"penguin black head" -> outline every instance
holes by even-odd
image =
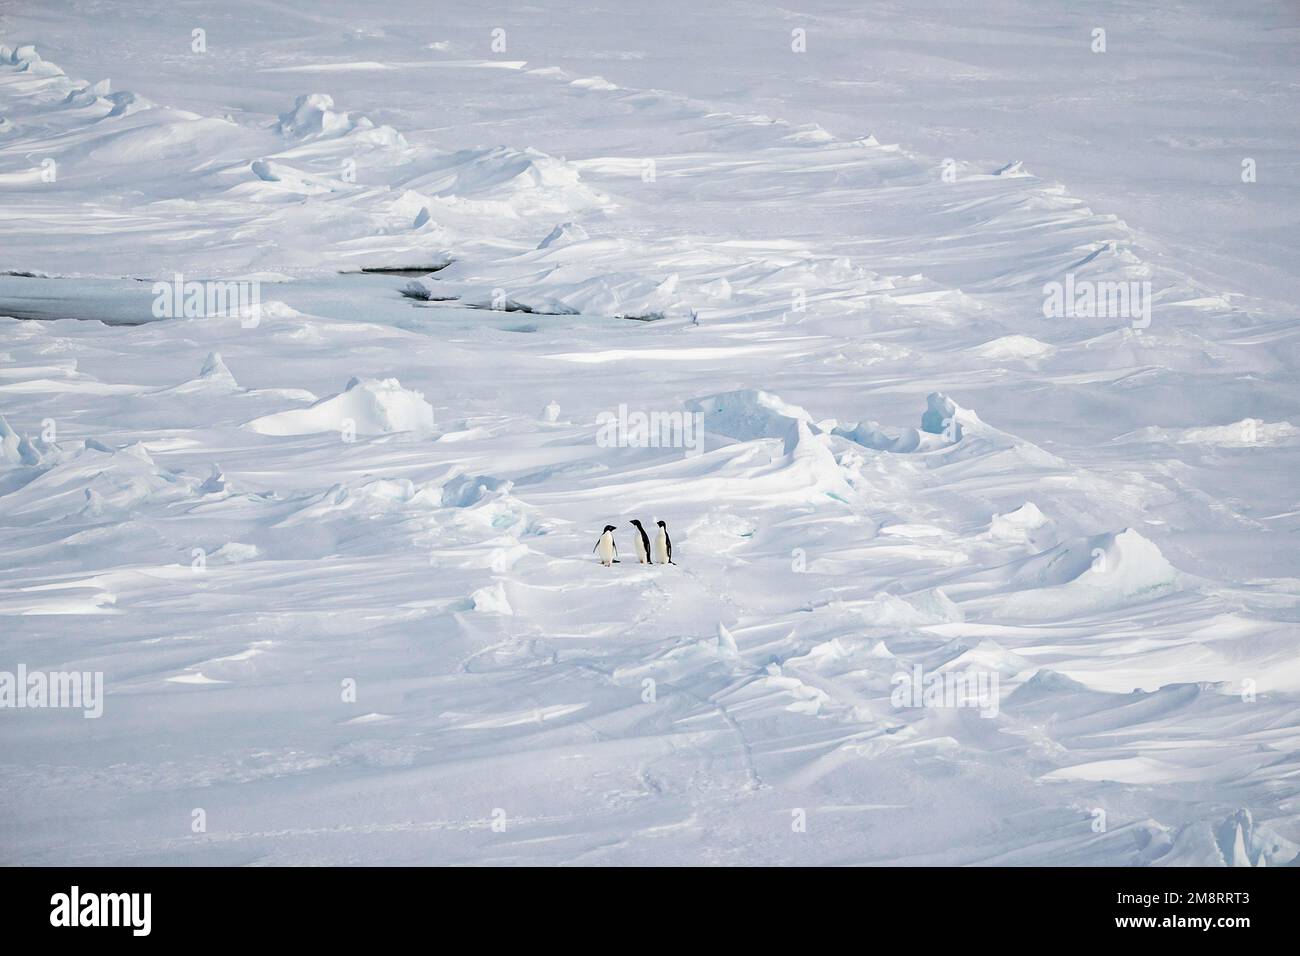
[[[660,520],[656,522],[657,526],[662,527],[666,527],[666,525],[665,521],[661,520]]]
[[[603,530],[604,532],[608,532],[616,529],[616,526],[610,525],[606,525]]]
[[[637,519],[632,519],[630,523],[640,528],[642,523]]]

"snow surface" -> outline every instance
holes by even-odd
[[[0,712],[0,863],[572,863],[1284,865],[1300,853],[1300,600],[1296,282],[1300,92],[1293,80],[1294,11],[1283,4],[1106,7],[1107,53],[1090,51],[1095,12],[1060,3],[862,5],[820,0],[802,13],[746,5],[478,5],[435,19],[412,0],[367,9],[327,0],[300,14],[241,0],[208,14],[144,0],[106,18],[95,4],[9,4],[0,23],[0,297],[0,401],[0,669],[103,671],[104,716],[36,709]],[[1043,284],[1076,280],[1151,282],[1153,321],[1043,317]],[[260,309],[175,318],[155,314],[153,285],[176,277],[258,282]],[[995,674],[994,708],[896,705],[898,676]],[[601,442],[598,418],[625,410],[704,426],[702,449]],[[668,522],[676,567],[635,563],[630,519]],[[603,525],[616,524],[622,562],[606,570],[590,552]],[[1258,161],[1258,182],[1240,181],[1242,158]],[[807,29],[807,53],[791,51],[791,29]]]

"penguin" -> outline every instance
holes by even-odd
[[[603,530],[593,550],[598,553],[602,564],[608,568],[613,563],[617,563],[617,550],[613,534],[616,526],[606,525]]]
[[[657,522],[659,529],[654,553],[657,561],[662,564],[676,564],[672,559],[672,545],[666,528],[666,524],[662,519]]]
[[[648,536],[641,524],[640,520],[634,519],[630,523],[636,527],[637,534],[634,540],[635,548],[639,563],[644,564],[652,563],[650,555],[650,544]]]

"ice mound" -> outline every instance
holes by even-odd
[[[408,433],[425,437],[434,431],[433,409],[420,392],[403,388],[397,379],[391,378],[381,380],[353,378],[343,392],[320,400],[309,407],[267,415],[247,423],[247,427],[261,434],[279,436],[300,435],[349,430],[358,435],[376,435],[394,433]]]
[[[719,276],[718,278],[704,284],[701,288],[702,293],[709,298],[719,302],[725,302],[731,300],[733,293],[733,288],[730,282],[723,276]]]
[[[961,439],[961,425],[958,420],[960,407],[943,393],[936,392],[927,395],[927,410],[922,414],[921,427],[923,431],[933,434],[948,434],[955,442]]]
[[[1005,514],[994,514],[991,520],[988,533],[991,538],[1001,541],[1030,544],[1040,544],[1050,532],[1051,522],[1033,502],[1027,502],[1019,508]]]
[[[911,427],[904,427],[897,436],[888,435],[876,422],[866,422],[853,425],[834,426],[832,434],[845,438],[855,443],[871,449],[896,453],[907,453],[929,451],[943,446],[948,443],[942,436],[934,436]]]
[[[450,537],[481,541],[484,535],[494,535],[497,547],[492,558],[493,565],[503,562],[509,564],[525,553],[517,551],[519,537],[546,534],[549,526],[535,518],[533,512],[510,493],[508,481],[495,491],[488,491],[478,500],[469,505],[449,509],[444,515],[444,527],[440,533]]]
[[[974,413],[959,406],[942,393],[936,392],[927,396],[927,407],[923,415],[920,429],[905,426],[896,436],[889,435],[877,422],[862,422],[852,425],[834,425],[831,433],[868,448],[895,453],[925,452],[943,448],[960,442],[964,435],[963,426],[982,425]]]
[[[281,182],[281,173],[274,164],[265,160],[256,160],[250,164],[251,171],[260,179],[266,182]]]
[[[1265,421],[1261,419],[1243,419],[1231,425],[1211,425],[1205,428],[1189,428],[1177,440],[1182,444],[1220,445],[1224,446],[1279,445],[1300,436],[1300,429],[1288,421]]]
[[[305,173],[283,162],[259,159],[249,163],[249,169],[260,182],[246,184],[239,195],[243,198],[264,202],[283,202],[296,201],[305,196],[324,196],[338,191],[338,181],[328,176],[319,176]]]
[[[1181,443],[1200,443],[1227,447],[1263,444],[1281,444],[1300,436],[1300,430],[1287,421],[1268,423],[1260,419],[1247,418],[1229,425],[1186,429],[1177,440]]]
[[[1180,444],[1195,444],[1229,448],[1243,448],[1260,446],[1294,444],[1300,437],[1300,429],[1286,421],[1270,423],[1256,418],[1245,418],[1237,422],[1220,426],[1206,426],[1183,429],[1150,426],[1120,437],[1119,441],[1129,441],[1174,442]]]
[[[107,79],[70,91],[63,100],[63,104],[78,107],[91,106],[110,93],[110,81]]]
[[[108,111],[107,116],[129,116],[142,110],[156,108],[156,103],[128,90],[113,93],[106,78],[96,83],[90,83],[69,93],[64,99],[64,107],[107,107]]]
[[[18,71],[46,77],[64,76],[63,71],[54,64],[45,62],[32,44],[21,44],[11,48],[0,43],[0,63],[6,63],[16,67]]]
[[[1040,358],[1053,354],[1057,348],[1026,335],[1008,335],[990,341],[972,350],[975,355],[988,359],[1019,359],[1024,360]]]
[[[539,250],[588,239],[589,235],[583,227],[572,222],[566,222],[556,226],[537,246]]]
[[[210,468],[209,476],[197,487],[197,492],[203,495],[224,493],[227,488],[227,482],[224,474],[221,470],[220,466],[214,463]]]
[[[110,105],[108,117],[116,117],[129,115],[144,110],[156,108],[156,104],[132,91],[121,91],[116,93],[109,93],[102,98]],[[182,114],[188,119],[191,114]]]
[[[273,558],[335,555],[344,551],[356,555],[391,555],[395,547],[428,555],[429,566],[460,570],[478,569],[504,573],[529,553],[518,539],[522,535],[543,532],[530,518],[528,509],[509,496],[506,482],[470,503],[474,495],[466,493],[463,507],[450,506],[443,501],[443,481],[416,482],[403,478],[366,476],[358,481],[335,484],[325,491],[302,496],[277,508],[281,515],[257,541],[260,551]],[[491,587],[483,592],[490,604],[494,596]],[[475,602],[461,597],[464,610]]]
[[[578,168],[569,163],[536,149],[500,146],[462,150],[442,156],[434,169],[410,182],[408,187],[442,197],[497,200],[529,194],[559,209],[577,209],[605,204],[605,198],[582,183]]]
[[[882,594],[851,605],[853,612],[862,618],[867,625],[873,627],[922,627],[963,621],[964,616],[960,609],[938,588],[903,596]]]
[[[841,678],[848,682],[863,682],[876,685],[877,689],[888,688],[890,679],[898,670],[898,660],[883,640],[864,639],[857,636],[842,635],[814,645],[804,655],[788,658],[783,664],[791,669],[810,670],[828,677]]]
[[[936,623],[955,623],[964,621],[964,613],[947,595],[944,591],[936,587],[905,596],[903,600],[922,614],[932,619]]]
[[[305,507],[296,512],[282,523],[288,525],[304,520],[319,518],[331,512],[346,511],[375,515],[414,508],[427,511],[441,506],[437,490],[430,484],[413,482],[407,479],[370,478],[355,486],[336,484],[325,492],[313,497]]]
[[[850,491],[833,453],[827,445],[825,437],[814,431],[816,427],[801,419],[795,419],[788,426],[783,439],[783,449],[786,464],[802,468],[808,486],[827,491],[843,500]]]
[[[201,380],[234,388],[239,385],[218,352],[210,352],[207,357],[200,371]]]
[[[716,630],[716,641],[715,645],[719,653],[728,656],[736,656],[738,653],[738,646],[732,633],[719,621]]]
[[[508,600],[504,586],[500,581],[492,585],[476,590],[470,597],[474,610],[484,613],[513,616],[514,611]]]
[[[1064,543],[1014,564],[1006,582],[1014,592],[1001,602],[997,612],[1004,617],[1033,618],[1054,617],[1103,609],[1148,598],[1179,585],[1179,573],[1165,558],[1156,545],[1131,528],[1115,533],[1105,533]]]
[[[1039,668],[1032,677],[1015,689],[1006,701],[1006,705],[1017,707],[1027,706],[1039,701],[1046,701],[1054,707],[1063,695],[1089,692],[1085,685],[1056,671],[1046,668]]]
[[[222,359],[220,353],[210,352],[200,370],[198,377],[161,390],[163,394],[208,391],[238,391],[240,386]]]
[[[149,122],[139,124],[125,130],[91,140],[85,150],[85,158],[96,163],[123,167],[112,175],[120,183],[138,180],[141,168],[151,163],[183,163],[201,156],[216,154],[226,147],[231,137],[230,124],[183,111],[159,108],[152,111],[157,114]],[[145,108],[141,106],[119,103],[113,109]],[[116,97],[126,94],[112,94]]]
[[[228,542],[210,554],[208,560],[218,563],[234,564],[254,559],[260,556],[260,550],[256,545],[238,542]]]
[[[867,429],[835,429],[835,433],[875,448],[892,451],[938,452],[925,460],[928,467],[937,468],[976,462],[985,475],[1004,474],[1020,480],[1027,472],[1059,472],[1072,467],[1060,458],[1032,443],[987,424],[971,409],[961,406],[941,391],[928,394],[919,431],[905,431],[896,439],[891,440],[873,424]]]
[[[0,461],[13,465],[35,466],[41,464],[42,456],[40,452],[27,437],[18,435],[8,423],[4,417],[0,414]]]
[[[98,518],[103,516],[105,512],[104,503],[102,497],[93,489],[88,488],[84,490],[85,499],[85,503],[82,509],[77,512],[78,516],[90,518]]]
[[[478,503],[493,492],[508,493],[513,486],[510,481],[482,475],[461,475],[457,474],[442,485],[441,502],[444,507],[466,508]]]
[[[352,125],[346,112],[335,112],[333,96],[321,93],[298,95],[292,109],[279,115],[277,130],[283,134],[296,137],[345,133]]]
[[[351,134],[372,145],[402,147],[406,146],[406,141],[389,126],[377,126],[366,117],[352,118],[349,113],[335,110],[332,95],[320,93],[298,95],[292,109],[280,115],[275,129],[282,134],[293,139],[328,138]]]
[[[365,476],[362,481],[336,484],[324,492],[304,496],[294,503],[291,511],[278,521],[276,528],[294,529],[295,547],[305,540],[324,554],[342,542],[377,552],[392,545],[384,540],[394,537],[409,539],[414,546],[445,549],[458,543],[485,548],[477,557],[462,552],[455,555],[459,566],[489,567],[502,572],[528,552],[519,542],[519,536],[544,533],[547,527],[533,519],[531,511],[511,495],[512,482],[483,475],[464,475],[455,470],[440,480],[414,482],[408,479]]]
[[[1172,839],[1172,845],[1160,857],[1159,864],[1169,866],[1204,866],[1261,867],[1294,866],[1300,859],[1300,845],[1274,833],[1267,827],[1256,825],[1248,808],[1241,808],[1221,819],[1210,818],[1189,824],[1176,831]]]
[[[349,128],[347,113],[335,112],[333,97],[327,94],[316,93],[297,96],[293,109],[280,115],[277,129],[282,133],[293,136],[303,136],[341,132]]]
[[[76,442],[62,442],[39,454],[37,474],[0,498],[0,514],[38,520],[62,520],[78,514],[93,517],[109,512],[121,513],[193,498],[198,482],[158,466],[141,444],[116,448],[92,439]],[[18,449],[21,445],[11,445],[12,431],[0,417],[0,447]]]
[[[816,122],[794,126],[791,132],[782,137],[783,141],[805,145],[817,145],[835,143],[837,138]]]
[[[819,432],[809,412],[800,407],[785,402],[775,395],[758,389],[746,389],[686,401],[685,408],[690,412],[703,414],[705,431],[744,442],[764,438],[779,438],[788,441],[795,422],[801,422],[813,433]],[[790,453],[791,448],[787,446],[786,453]]]
[[[806,410],[784,401],[774,394],[756,389],[747,389],[690,400],[684,404],[688,412],[702,416],[704,432],[732,438],[740,442],[777,438],[782,441],[782,460],[774,464],[786,474],[782,479],[785,493],[824,493],[843,502],[851,490],[825,436]]]
[[[1296,862],[1300,847],[1291,841],[1267,832],[1254,824],[1253,817],[1249,809],[1241,808],[1222,820],[1215,829],[1215,836],[1226,866],[1266,866],[1289,865]]]
[[[1036,588],[1055,587],[1072,583],[1090,574],[1100,575],[1118,573],[1126,580],[1132,579],[1135,583],[1147,581],[1148,575],[1138,573],[1147,567],[1156,573],[1156,580],[1168,580],[1173,571],[1154,544],[1130,528],[1117,533],[1105,533],[1064,543],[1019,562],[1010,582],[1021,588]]]
[[[970,670],[994,672],[1005,678],[1010,678],[1033,666],[1029,661],[990,639],[983,639],[972,645],[963,641],[956,641],[944,648],[945,654],[953,654],[945,662],[938,667],[938,671]]]
[[[578,78],[571,81],[569,85],[576,88],[596,91],[611,92],[620,90],[623,88],[600,76],[592,76]]]
[[[0,44],[0,61],[10,64],[17,65],[29,62],[37,62],[42,59],[33,44],[21,44],[13,48]]]

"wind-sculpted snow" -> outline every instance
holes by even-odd
[[[783,402],[778,396],[756,389],[750,389],[689,401],[685,406],[688,411],[702,415],[705,428],[710,432],[743,442],[761,438],[787,438],[798,422],[813,426],[813,420],[806,410]]]
[[[1116,533],[1107,533],[1069,541],[1017,562],[1005,570],[1005,577],[995,570],[1001,589],[1012,592],[993,603],[998,619],[1015,620],[1042,618],[1057,619],[1062,615],[1080,615],[1107,610],[1114,606],[1147,599],[1179,587],[1179,576],[1153,543],[1130,528]]]
[[[418,436],[428,435],[434,428],[433,410],[420,393],[404,389],[396,379],[368,380],[352,378],[343,392],[318,401],[305,409],[295,409],[262,417],[247,424],[252,430],[269,435],[299,435],[333,431],[342,435],[367,435],[387,433],[412,433]]]
[[[600,60],[601,77],[513,52],[493,59],[451,35],[338,36],[306,23],[292,45],[241,39],[243,108],[192,104],[196,81],[164,62],[158,86],[75,80],[24,40],[0,48],[0,243],[0,583],[0,662],[105,673],[105,714],[96,721],[28,711],[0,721],[0,858],[17,863],[645,863],[1283,865],[1296,860],[1300,667],[1296,654],[1296,343],[1293,308],[1198,275],[1170,248],[1016,160],[944,162],[767,100],[714,102],[676,88],[670,71],[638,86],[637,58]],[[1150,313],[1047,316],[1043,309],[1068,274],[1073,282],[1150,282]],[[256,283],[257,305],[186,310],[185,281]],[[631,519],[668,523],[675,564],[638,564]],[[620,561],[604,568],[592,549],[603,526],[614,525]],[[207,832],[190,830],[191,808],[207,810]]]
[[[19,215],[28,262],[6,262],[17,269],[31,262],[76,261],[78,274],[130,275],[143,254],[160,276],[176,271],[211,275],[274,271],[285,272],[430,263],[458,244],[519,233],[520,216],[565,214],[601,207],[607,200],[582,183],[578,170],[537,150],[497,146],[452,152],[411,146],[396,129],[339,109],[330,93],[304,93],[271,123],[238,122],[155,105],[129,91],[110,93],[108,80],[90,84],[72,79],[29,47],[0,47],[0,89],[6,98],[12,135],[0,147],[0,190]],[[105,231],[132,233],[130,250],[101,241]],[[89,208],[101,225],[87,232],[81,217],[69,218],[76,208]],[[31,192],[33,183],[53,186],[54,208]],[[177,249],[177,231],[207,240]],[[31,155],[54,166],[31,165]]]
[[[395,130],[386,126],[378,127],[366,117],[354,119],[347,113],[335,111],[333,98],[327,94],[315,93],[298,96],[293,109],[280,115],[276,129],[287,137],[295,139],[313,139],[346,136],[361,140],[368,145],[387,147],[406,147],[406,142]]]

